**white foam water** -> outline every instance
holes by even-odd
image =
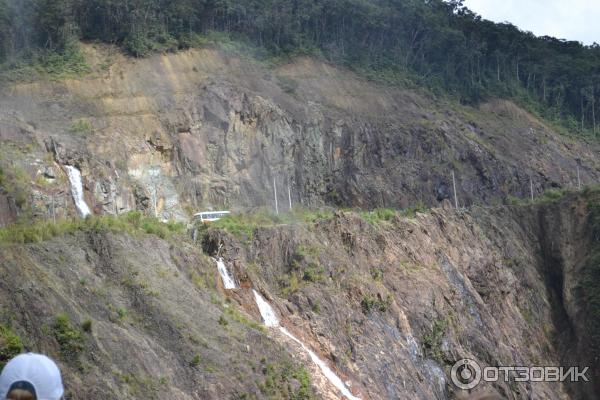
[[[225,289],[234,289],[237,287],[233,278],[230,274],[222,258],[220,258],[216,261],[217,265],[218,271],[221,277]]]
[[[72,195],[77,209],[82,217],[86,217],[86,216],[91,214],[90,210],[84,199],[83,192],[83,188],[81,176],[81,172],[76,168],[67,164],[65,167],[70,182],[71,190]]]
[[[279,321],[273,309],[267,302],[257,291],[253,289],[254,294],[256,303],[258,307],[262,318],[265,325],[269,327],[275,327],[279,326]]]
[[[279,325],[279,321],[273,309],[268,303],[257,291],[253,289],[254,296],[262,318],[265,325],[269,327],[279,327],[279,330],[285,335],[301,346],[303,350],[307,352],[312,361],[318,366],[323,374],[329,381],[335,387],[349,400],[361,400],[361,399],[353,395],[344,383],[341,378],[336,375],[328,366],[325,362],[318,357],[315,353],[285,328]]]

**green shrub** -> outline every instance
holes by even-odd
[[[415,205],[405,209],[401,210],[400,213],[403,216],[409,218],[414,218],[416,215],[416,213],[426,213],[429,209],[422,201],[418,201]]]
[[[266,364],[262,366],[262,372],[264,376],[264,382],[258,385],[262,393],[269,399],[311,400],[316,398],[313,393],[309,373],[302,367],[297,367],[288,362],[281,364]],[[294,385],[291,384],[294,379],[298,383]]]
[[[445,333],[448,326],[448,323],[446,319],[441,319],[435,321],[430,331],[424,335],[421,342],[423,351],[425,358],[430,358],[439,362],[442,363],[443,359],[442,344]]]
[[[312,283],[323,281],[325,278],[325,269],[321,266],[314,264],[310,264],[303,270],[302,280],[309,282],[314,282]]]
[[[14,199],[15,203],[19,208],[23,209],[27,206],[29,197],[30,196],[31,178],[26,170],[17,165],[9,165],[0,169],[0,190],[2,190]]]
[[[279,278],[278,282],[281,289],[281,295],[286,298],[287,298],[298,291],[300,287],[300,283],[297,277],[294,273],[289,273],[291,274],[286,274],[280,278]]]
[[[526,204],[528,203],[528,199],[521,199],[521,198],[510,195],[508,195],[505,201],[507,205],[521,205]]]
[[[90,72],[91,70],[85,58],[84,54],[80,51],[79,46],[75,43],[69,43],[63,52],[50,52],[44,53],[36,67],[38,72],[39,73],[60,79],[62,78],[82,76]]]
[[[60,347],[61,353],[66,359],[75,359],[85,347],[85,339],[80,330],[74,328],[70,322],[68,315],[64,314],[59,314],[55,319],[52,329],[53,334]]]
[[[82,136],[86,136],[90,134],[92,131],[92,126],[88,119],[80,119],[73,122],[73,123],[69,129],[70,132],[74,134]]]
[[[546,189],[540,197],[536,198],[534,198],[534,202],[539,203],[547,203],[559,200],[563,198],[568,192],[568,190],[566,189]]]
[[[91,333],[92,329],[92,321],[88,319],[83,322],[81,327],[84,332]]]
[[[5,364],[11,359],[15,356],[23,352],[24,348],[20,337],[15,333],[14,333],[10,327],[4,325],[0,325],[0,372]]]
[[[383,281],[383,279],[384,273],[382,269],[378,268],[372,268],[370,272],[373,279],[374,280],[379,282]]]
[[[385,299],[382,299],[377,296],[373,296],[369,294],[363,296],[361,303],[361,307],[364,314],[368,314],[375,310],[382,312],[388,311],[391,305],[392,301],[391,296],[387,295]]]
[[[117,309],[117,314],[120,321],[124,320],[127,316],[128,313],[126,308],[122,307],[121,307]]]
[[[368,212],[360,212],[361,217],[366,221],[371,224],[376,225],[382,222],[387,222],[392,220],[396,215],[396,210],[391,209],[387,208],[378,208]]]
[[[192,359],[190,362],[190,366],[195,367],[199,365],[201,360],[200,355],[196,354]]]

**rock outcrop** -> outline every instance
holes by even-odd
[[[455,171],[459,204],[490,203],[507,196],[527,197],[532,183],[534,195],[552,187],[574,187],[577,183],[577,168],[584,185],[598,181],[597,144],[584,144],[558,134],[537,118],[508,101],[492,101],[477,107],[462,106],[410,90],[370,83],[352,73],[307,57],[271,69],[252,59],[216,49],[192,50],[175,54],[157,55],[134,62],[106,47],[87,45],[85,49],[96,71],[85,77],[60,81],[11,84],[0,88],[0,138],[21,150],[4,157],[28,172],[33,181],[48,168],[59,169],[61,165],[74,165],[81,169],[86,182],[86,196],[97,213],[120,213],[137,207],[162,218],[186,218],[185,211],[205,208],[273,206],[273,184],[277,185],[280,204],[287,204],[288,188],[293,202],[311,206],[326,204],[365,207],[405,207],[420,201],[433,206],[453,195],[451,172]],[[48,187],[32,202],[41,214],[50,209]]]
[[[164,239],[93,230],[84,231],[37,244],[3,246],[0,258],[3,279],[0,285],[1,324],[10,325],[30,350],[43,351],[60,360],[72,398],[174,398],[178,399],[289,398],[302,387],[302,364],[313,378],[312,388],[317,398],[338,399],[338,394],[321,378],[303,350],[273,329],[263,328],[251,288],[259,290],[276,310],[282,325],[324,358],[358,397],[365,399],[454,399],[461,393],[451,382],[450,368],[458,359],[469,358],[485,365],[588,365],[595,362],[586,327],[587,304],[578,289],[592,241],[586,197],[571,195],[553,203],[528,206],[475,207],[468,211],[436,209],[410,217],[397,216],[387,220],[369,220],[354,212],[339,212],[315,221],[260,227],[249,238],[211,229],[197,245],[185,238]],[[597,374],[590,383],[520,382],[481,383],[474,391],[493,390],[508,399],[593,399],[597,394]],[[74,351],[57,339],[56,317],[64,313],[83,338]],[[210,254],[220,252],[241,288],[224,291],[214,261],[202,253],[201,247]]]
[[[309,57],[274,67],[242,55],[211,47],[131,61],[107,46],[84,45],[94,71],[82,78],[9,84],[0,88],[0,226],[20,220],[59,220],[76,214],[65,168],[71,166],[82,172],[83,200],[95,215],[121,214],[135,209],[163,220],[187,220],[192,212],[209,209],[249,210],[256,207],[273,207],[275,188],[281,211],[288,211],[288,200],[308,212],[324,205],[403,208],[420,203],[433,207],[429,212],[386,218],[350,211],[233,232],[211,229],[201,236],[165,238],[93,225],[47,240],[29,244],[0,244],[0,330],[20,336],[26,349],[48,353],[59,360],[71,398],[276,399],[339,398],[339,394],[323,380],[294,341],[262,327],[251,289],[259,290],[277,312],[282,325],[325,360],[361,399],[453,399],[461,395],[450,379],[450,366],[463,357],[488,365],[598,365],[600,342],[589,334],[590,297],[582,285],[598,242],[589,220],[588,193],[526,206],[492,206],[509,196],[530,197],[550,188],[570,188],[599,181],[598,144],[562,136],[542,121],[509,101],[493,100],[473,108],[415,90],[383,86]],[[597,370],[588,384],[502,382],[480,385],[475,391],[492,390],[509,399],[591,399],[600,392]],[[212,259],[217,254],[226,260],[241,288],[224,290]],[[455,197],[453,173],[460,210],[447,206]]]

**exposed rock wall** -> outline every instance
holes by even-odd
[[[60,169],[60,164],[76,165],[83,172],[88,200],[97,213],[116,213],[138,208],[165,218],[184,218],[188,211],[206,208],[273,206],[273,181],[277,184],[280,204],[287,204],[288,185],[294,202],[306,205],[332,204],[367,207],[403,207],[421,201],[432,206],[452,196],[451,170],[456,172],[459,203],[492,202],[507,195],[528,197],[531,177],[536,194],[550,187],[574,187],[578,162],[584,184],[598,181],[597,145],[580,143],[555,133],[551,128],[508,101],[493,101],[476,108],[464,107],[411,91],[370,83],[349,72],[306,57],[271,69],[252,59],[213,49],[194,50],[133,61],[104,46],[85,46],[94,72],[87,77],[60,81],[13,84],[0,88],[0,139],[25,154],[3,156],[27,171],[34,183],[46,168]],[[53,190],[66,190],[63,184],[40,188],[32,204],[43,214],[49,207],[48,194]],[[29,158],[40,160],[36,166]]]
[[[237,276],[245,276],[268,295],[288,327],[328,358],[366,399],[455,398],[459,393],[450,380],[450,368],[459,359],[472,358],[484,366],[539,365],[594,366],[586,346],[588,335],[583,327],[585,300],[577,292],[581,269],[589,252],[589,232],[585,199],[570,197],[555,204],[523,207],[476,208],[466,213],[438,210],[409,219],[400,218],[373,226],[352,213],[341,213],[308,229],[296,226],[263,229],[257,232],[251,244],[246,246],[220,236],[213,239],[225,243],[225,256],[238,268]],[[494,390],[508,399],[590,399],[596,397],[593,368],[587,375],[593,382],[572,384],[501,382],[492,385],[482,384],[476,390]]]
[[[183,237],[164,240],[151,236],[88,230],[31,245],[1,245],[0,264],[0,324],[9,325],[23,339],[27,349],[45,352],[59,360],[71,398],[165,398],[185,399],[292,398],[288,390],[298,394],[303,381],[297,373],[300,363],[314,373],[305,352],[273,331],[262,331],[251,288],[259,290],[275,309],[283,325],[326,360],[360,398],[367,399],[454,399],[460,394],[450,381],[450,366],[465,356],[486,365],[587,365],[595,356],[588,351],[584,312],[587,307],[577,288],[580,272],[589,254],[590,234],[585,197],[569,196],[554,203],[531,206],[476,208],[463,212],[439,209],[410,218],[398,216],[390,220],[370,222],[354,212],[341,212],[321,220],[258,228],[251,237],[234,237],[223,231],[209,230],[202,243],[206,253],[213,254],[219,249],[242,288],[224,292],[214,262],[201,252],[200,246]],[[547,382],[482,384],[477,390],[491,389],[508,399],[597,399],[594,383],[569,385]],[[71,349],[57,339],[56,317],[64,312],[84,340]],[[312,381],[317,398],[336,399],[337,393],[315,374]],[[86,320],[91,321],[91,330],[83,330]]]

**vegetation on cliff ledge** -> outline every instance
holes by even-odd
[[[33,222],[25,221],[0,228],[0,243],[34,243],[50,239],[54,237],[79,231],[105,231],[126,232],[132,234],[140,233],[153,234],[161,238],[167,238],[175,234],[184,232],[185,228],[183,224],[171,221],[164,223],[155,218],[143,216],[138,210],[118,216],[91,216],[84,219],[63,219],[55,221],[41,221]]]

